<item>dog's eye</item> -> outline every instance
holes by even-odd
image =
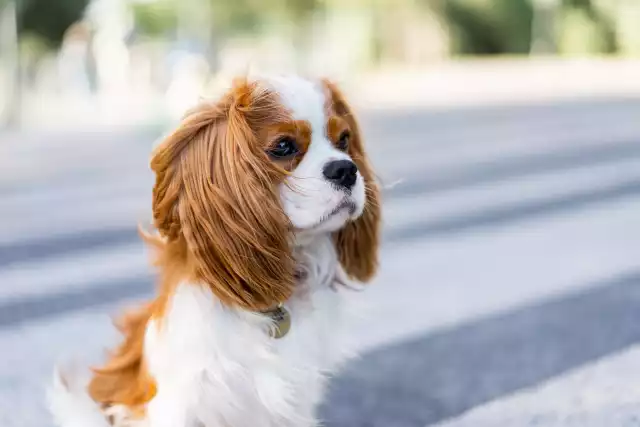
[[[351,135],[349,131],[345,131],[343,132],[342,132],[337,142],[337,148],[341,150],[345,151],[348,149]]]
[[[299,149],[294,139],[290,137],[282,137],[276,141],[274,145],[268,150],[268,154],[273,158],[280,159],[290,157],[298,153]]]

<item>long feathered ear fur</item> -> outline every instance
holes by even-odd
[[[289,245],[289,223],[279,201],[276,184],[283,179],[283,172],[270,162],[256,136],[271,121],[277,119],[279,107],[273,95],[242,80],[216,104],[203,104],[187,114],[178,129],[161,143],[152,156],[151,167],[157,176],[153,194],[153,213],[155,225],[168,244],[186,244],[186,256],[197,282],[208,285],[222,302],[252,310],[266,309],[287,299],[292,292],[294,263]]]
[[[342,117],[349,123],[352,133],[350,142],[349,153],[356,164],[365,181],[366,195],[367,199],[363,214],[356,220],[349,223],[335,235],[335,241],[340,261],[347,275],[362,282],[369,281],[377,272],[381,221],[380,198],[380,190],[372,168],[365,151],[359,126],[351,108],[335,84],[325,80],[325,85],[331,95],[332,109],[334,113]]]

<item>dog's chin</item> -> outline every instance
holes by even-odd
[[[334,232],[339,230],[344,227],[347,223],[356,219],[362,214],[362,209],[357,206],[356,203],[350,200],[345,200],[340,203],[334,208],[322,216],[310,227],[306,227],[306,231],[313,233],[319,233]]]
[[[343,210],[334,214],[330,217],[323,220],[313,227],[309,229],[309,231],[317,233],[334,232],[339,230],[342,228],[352,219],[351,216],[347,210]]]

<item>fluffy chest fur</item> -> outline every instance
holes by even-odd
[[[344,349],[339,343],[344,303],[342,293],[333,285],[339,266],[330,237],[324,237],[297,251],[296,257],[306,271],[294,294],[285,305],[292,315],[291,331],[282,339],[273,339],[267,334],[271,320],[263,315],[227,307],[221,304],[207,288],[186,283],[179,286],[161,323],[151,320],[146,332],[145,353],[149,371],[159,386],[157,395],[149,404],[149,416],[169,420],[173,417],[186,420],[188,425],[249,427],[294,426],[314,425],[313,408],[321,396],[325,373],[342,358]],[[176,407],[175,399],[182,401],[183,414],[172,414],[163,409]],[[151,420],[155,426],[159,421]]]

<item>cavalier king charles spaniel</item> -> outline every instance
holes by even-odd
[[[289,76],[240,79],[218,101],[203,103],[185,115],[179,127],[154,149],[150,165],[155,174],[152,205],[155,233],[141,233],[154,250],[160,279],[156,299],[123,317],[118,325],[125,338],[104,366],[94,369],[88,383],[80,383],[57,371],[49,397],[54,418],[60,427],[307,427],[319,425],[314,410],[322,395],[327,376],[346,355],[338,337],[344,322],[345,290],[351,280],[365,283],[376,273],[380,226],[380,193],[351,107],[333,82]]]

